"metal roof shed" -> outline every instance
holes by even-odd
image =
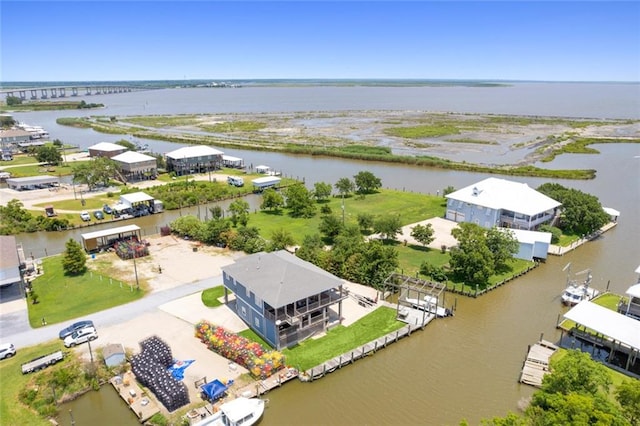
[[[45,175],[39,176],[34,176],[19,178],[10,178],[6,180],[7,186],[11,189],[17,190],[30,189],[39,189],[38,186],[58,186],[60,182],[60,178],[55,176]]]
[[[81,235],[84,249],[88,252],[92,252],[98,250],[109,247],[115,243],[116,241],[128,238],[135,237],[139,240],[141,239],[140,228],[136,225],[129,225],[125,226],[87,233]]]
[[[131,207],[136,205],[142,203],[148,204],[153,202],[154,198],[143,192],[138,192],[134,193],[126,194],[120,196],[120,202],[123,204]]]

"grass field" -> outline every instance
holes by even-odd
[[[80,276],[65,276],[62,267],[62,256],[54,256],[43,259],[44,274],[32,282],[33,289],[38,296],[38,303],[34,304],[29,301],[28,306],[29,320],[32,327],[41,327],[43,317],[49,325],[80,317],[139,299],[144,296],[144,291],[135,289],[133,283],[124,283],[120,286],[120,281],[99,275],[90,271]]]
[[[346,224],[357,224],[357,214],[368,213],[383,215],[398,215],[403,226],[433,217],[440,217],[444,215],[446,203],[443,197],[391,190],[382,190],[377,193],[368,195],[363,198],[353,196],[344,198],[344,219]],[[308,219],[291,217],[285,209],[278,212],[266,211],[258,211],[251,214],[248,225],[258,227],[262,236],[269,239],[275,230],[283,228],[289,231],[293,236],[297,244],[301,243],[304,236],[312,234],[319,233],[318,229],[321,219],[320,211],[312,218]],[[325,203],[318,205],[318,210],[322,204],[329,206],[333,214],[342,217],[342,198],[332,197]]]
[[[332,358],[401,328],[406,324],[396,320],[396,310],[384,307],[380,307],[348,327],[340,326],[328,331],[325,337],[307,340],[292,348],[283,350],[287,364],[304,371]]]
[[[25,363],[39,356],[48,354],[58,350],[64,349],[61,341],[55,340],[35,346],[17,350],[15,357],[0,361],[0,424],[5,425],[10,425],[51,426],[51,423],[45,419],[40,417],[34,412],[19,401],[18,396],[34,376],[21,374],[21,364]],[[65,365],[70,360],[66,360],[58,365]],[[52,392],[48,389],[42,389],[42,392]]]

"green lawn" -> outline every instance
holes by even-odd
[[[12,160],[8,161],[3,161],[0,165],[1,166],[3,167],[8,166],[13,166],[30,164],[37,163],[37,159],[33,156],[27,155],[15,155]]]
[[[38,297],[38,303],[34,304],[29,300],[28,305],[30,323],[32,327],[42,327],[42,318],[45,318],[48,325],[87,315],[136,300],[144,296],[144,291],[133,288],[127,282],[120,285],[120,281],[110,279],[89,271],[82,275],[73,277],[65,276],[62,267],[62,255],[42,259],[44,274],[33,281],[32,286]]]
[[[406,324],[396,320],[396,310],[385,307],[380,307],[348,327],[338,326],[327,332],[326,336],[318,339],[309,339],[292,348],[283,350],[287,364],[295,367],[302,371],[309,369],[346,352],[401,328]]]
[[[419,270],[422,263],[426,261],[430,264],[437,266],[443,266],[449,263],[449,256],[448,252],[442,254],[441,250],[415,245],[408,244],[407,246],[398,243],[394,246],[398,250],[399,268],[401,273],[410,276],[414,276]]]
[[[0,423],[3,425],[31,425],[35,426],[40,425],[44,426],[52,424],[36,414],[36,413],[21,403],[18,398],[19,393],[23,390],[33,377],[33,375],[23,375],[21,372],[21,364],[29,361],[39,356],[48,354],[58,350],[64,349],[61,341],[57,340],[38,345],[18,350],[15,356],[9,359],[0,361]],[[71,361],[67,359],[59,364],[63,365]],[[43,388],[41,392],[51,392]]]
[[[358,214],[367,213],[372,213],[376,215],[399,215],[402,224],[406,225],[434,217],[440,217],[444,215],[446,204],[445,198],[440,197],[408,192],[389,190],[380,190],[380,192],[368,195],[363,198],[352,196],[344,199],[345,213],[345,224],[356,224]],[[326,203],[318,204],[318,213],[311,219],[289,217],[287,210],[282,210],[278,212],[266,211],[259,211],[251,214],[248,225],[258,227],[262,236],[269,239],[274,231],[281,228],[287,229],[293,236],[297,244],[301,243],[304,236],[311,234],[318,233],[318,228],[321,218],[319,210],[322,205],[328,205],[331,209],[332,213],[342,218],[342,199],[337,197],[331,197]]]
[[[224,295],[224,286],[219,286],[211,288],[207,289],[202,292],[201,299],[204,305],[208,307],[217,307],[223,305],[218,299]]]

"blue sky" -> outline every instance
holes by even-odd
[[[403,2],[365,1],[329,2],[295,1],[284,2],[212,1],[181,2],[177,1],[2,1],[0,7],[1,81],[210,79],[214,80],[276,78],[366,78],[532,80],[563,81],[640,81],[640,2],[553,2],[463,1],[440,2],[418,1]]]

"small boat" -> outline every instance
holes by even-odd
[[[569,281],[567,286],[561,296],[562,303],[568,306],[573,306],[585,300],[591,300],[600,294],[597,289],[590,287],[592,276],[590,270],[586,270],[575,275],[578,275],[586,272],[587,276],[586,280],[580,284],[574,281]]]
[[[599,295],[599,291],[593,288],[589,287],[585,284],[580,285],[570,285],[566,288],[561,297],[562,303],[568,306],[573,306],[585,300],[591,300]]]
[[[438,301],[437,297],[427,295],[421,300],[414,298],[406,298],[405,301],[415,308],[419,309],[424,310],[430,313],[435,313],[437,317],[445,317],[452,316],[452,312],[450,310],[438,305]]]
[[[221,405],[218,410],[210,416],[194,424],[193,426],[250,426],[255,424],[260,419],[264,412],[265,404],[265,400],[258,398],[253,398],[239,397]]]

